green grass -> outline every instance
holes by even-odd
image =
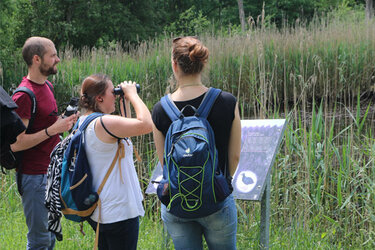
[[[277,205],[273,196],[271,208],[270,245],[271,249],[339,249],[343,248],[360,249],[370,249],[375,245],[373,241],[364,242],[364,237],[356,239],[342,228],[339,223],[322,214],[318,214],[308,221],[303,221],[299,213],[295,213],[289,209]],[[1,190],[0,211],[0,249],[24,249],[26,246],[26,239],[27,229],[23,215],[21,201],[13,184],[14,178],[9,175],[5,177],[1,174],[1,178],[3,185]],[[255,202],[243,201],[237,201],[238,211],[238,222],[237,245],[237,249],[259,249],[260,204]],[[140,229],[138,245],[138,249],[174,249],[170,238],[166,246],[163,234],[163,228],[158,208],[159,204],[152,207],[146,206],[146,215],[140,221]],[[78,223],[72,222],[62,218],[62,223],[64,239],[60,242],[56,242],[55,249],[92,249],[94,240],[94,233],[88,223],[84,223],[84,227],[85,237],[79,232],[80,227]],[[145,196],[148,201],[156,199],[153,197]],[[286,210],[291,215],[283,216]],[[271,194],[275,192],[273,189]]]
[[[0,220],[0,249],[24,249],[26,246],[26,239],[27,229],[22,210],[21,202],[19,197],[15,194],[16,190],[13,188],[7,192],[1,194],[10,195],[10,192],[17,196],[12,199],[16,201],[13,205],[7,204],[3,200],[1,201]],[[301,246],[313,246],[315,241],[320,245],[329,246],[329,235],[322,239],[318,232],[306,232],[301,228],[296,227],[286,228],[282,226],[276,227],[272,225],[271,230],[271,240],[272,246],[279,248],[293,248],[297,249]],[[80,232],[79,223],[72,222],[62,218],[62,223],[64,240],[56,243],[56,249],[91,249],[94,241],[94,233],[88,223],[84,223],[84,227],[85,237]],[[138,245],[140,249],[165,249],[165,245],[163,237],[163,228],[160,219],[150,218],[147,216],[140,219],[140,229]],[[238,235],[238,249],[254,249],[258,247],[259,237],[259,210],[256,214],[248,215],[244,218],[239,218]],[[257,207],[258,204],[248,202],[246,205]],[[173,249],[173,244],[169,241],[170,249]],[[154,217],[161,217],[156,214]]]

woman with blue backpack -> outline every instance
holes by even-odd
[[[157,188],[157,194],[162,203],[161,216],[176,249],[203,249],[202,236],[204,236],[209,249],[236,249],[237,215],[236,207],[232,192],[231,180],[238,165],[241,147],[241,128],[238,104],[236,98],[230,93],[203,85],[201,74],[208,61],[209,51],[196,37],[181,37],[173,39],[171,63],[174,75],[177,82],[177,88],[174,92],[163,97],[153,108],[152,117],[154,123],[153,130],[155,145],[159,160],[163,168],[163,177]]]
[[[136,249],[137,245],[139,228],[139,216],[144,216],[144,209],[142,203],[143,198],[133,159],[133,146],[129,137],[146,134],[152,132],[152,122],[151,115],[147,107],[138,95],[135,82],[125,81],[120,84],[125,103],[126,117],[111,114],[115,111],[116,103],[116,97],[113,84],[109,77],[105,75],[95,74],[87,77],[82,83],[81,90],[80,105],[84,111],[79,121],[80,125],[90,115],[101,114],[89,124],[85,130],[86,152],[92,173],[93,185],[96,191],[102,187],[99,197],[100,203],[88,220],[95,232],[99,222],[99,236],[98,243],[99,249]],[[111,172],[108,170],[116,157],[119,148],[120,155]],[[134,107],[136,117],[131,119],[130,104]],[[107,178],[104,186],[100,187],[104,178]]]

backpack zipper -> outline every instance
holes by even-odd
[[[173,143],[172,144],[171,148],[168,154],[167,155],[168,158],[171,154],[176,143],[180,141],[182,138],[191,137],[195,137],[191,135],[196,135],[201,137],[203,141],[204,141],[208,144],[209,144],[208,139],[203,136],[199,134],[195,133],[185,133],[181,135],[180,135],[178,139]],[[207,129],[201,128],[202,130],[206,130]]]

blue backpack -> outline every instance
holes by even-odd
[[[157,188],[157,194],[162,203],[166,205],[169,212],[179,217],[186,218],[197,218],[209,215],[220,209],[219,202],[224,200],[230,193],[229,186],[225,177],[218,167],[218,159],[214,133],[207,119],[209,113],[213,104],[218,96],[222,91],[218,89],[210,88],[204,97],[197,111],[192,105],[187,105],[180,111],[175,105],[168,94],[161,98],[161,105],[169,117],[172,121],[165,138],[163,177]],[[195,113],[194,116],[183,116],[183,110],[188,107],[192,108]]]
[[[85,128],[95,119],[103,115],[102,113],[93,113],[86,117],[81,126],[77,129],[76,129],[78,121],[75,126],[75,132],[71,134],[71,138],[67,138],[69,141],[68,145],[64,153],[61,170],[61,179],[60,190],[62,212],[67,219],[79,222],[86,220],[94,211],[99,204],[99,195],[119,156],[119,149],[98,190],[94,190],[92,182],[92,175],[85,149]]]

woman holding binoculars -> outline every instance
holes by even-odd
[[[87,77],[82,83],[81,90],[80,105],[83,110],[79,125],[89,115],[95,112],[106,114],[95,119],[88,125],[85,131],[86,143],[87,143],[86,152],[93,176],[93,185],[97,190],[108,170],[116,154],[119,146],[123,153],[124,157],[116,162],[100,194],[101,208],[96,209],[88,221],[91,226],[95,231],[99,222],[99,239],[98,243],[99,249],[136,249],[137,245],[139,228],[139,216],[144,216],[144,209],[142,205],[143,198],[133,160],[133,146],[129,137],[146,134],[152,132],[152,121],[150,113],[147,107],[138,95],[135,82],[125,81],[120,84],[126,106],[126,117],[110,114],[115,111],[116,97],[115,89],[111,80],[107,75],[95,74]],[[136,117],[131,119],[130,103],[135,111]]]

